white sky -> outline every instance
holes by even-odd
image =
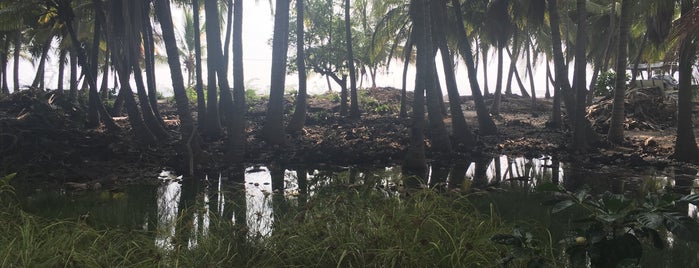
[[[245,80],[246,88],[255,90],[262,94],[268,94],[270,81],[271,59],[272,51],[270,43],[273,31],[273,19],[268,1],[248,1],[244,2],[243,33]],[[393,61],[390,70],[380,70],[377,79],[377,87],[393,87],[400,88],[402,83],[402,63]],[[171,95],[172,89],[168,65],[164,63],[157,63],[156,70],[159,91],[166,95]],[[327,91],[327,84],[325,78],[309,71],[308,88],[310,93],[321,93]],[[46,69],[46,83],[48,88],[56,88],[58,77],[58,68],[56,64],[57,55],[52,55]],[[20,72],[20,84],[24,86],[32,83],[37,68],[27,61],[21,63]],[[459,91],[462,95],[471,95],[464,64],[460,63],[457,67],[456,72]],[[545,65],[541,65],[534,70],[538,97],[543,97],[545,90]],[[488,68],[489,76],[489,86],[492,92],[495,87],[497,61],[496,54],[489,56]],[[286,78],[286,89],[296,89],[298,85],[298,78],[294,73]],[[173,15],[176,27],[183,24],[183,14],[182,10],[173,6]],[[412,65],[408,74],[408,90],[412,90],[414,86],[415,69]],[[505,57],[505,73],[502,82],[506,82],[509,65],[509,58]],[[482,89],[483,85],[483,69],[482,65],[478,68],[479,72],[478,78]],[[523,80],[525,68],[522,61],[518,68]],[[371,84],[367,76],[362,85],[368,88]],[[519,90],[517,85],[513,80],[513,92],[518,94]],[[332,81],[333,91],[339,90],[339,86]],[[12,77],[13,68],[9,69],[8,76]],[[437,56],[439,70],[441,71],[441,62]],[[528,80],[524,80],[525,87],[529,88]],[[439,75],[444,87],[443,75]],[[67,67],[66,69],[66,84],[68,78]],[[10,87],[12,87],[12,82],[10,78]],[[229,74],[232,83],[232,74]],[[291,49],[289,53],[295,53]]]

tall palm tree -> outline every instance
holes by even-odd
[[[205,131],[206,136],[213,139],[221,136],[221,119],[219,111],[218,96],[217,85],[219,88],[222,82],[217,80],[217,75],[219,70],[219,61],[221,61],[222,53],[218,7],[218,1],[212,0],[204,0],[206,24],[207,62],[207,113]],[[220,88],[221,92],[227,91],[227,88]],[[221,100],[225,97],[221,95]],[[218,76],[219,80],[222,76]]]
[[[463,25],[457,25],[456,29],[457,33],[459,50],[466,63],[469,80],[478,118],[479,128],[479,135],[493,135],[497,133],[497,129],[489,113],[482,94],[477,79],[477,73],[471,47],[471,43],[467,35]],[[460,0],[451,0],[452,3],[456,21],[463,22],[463,17],[461,11],[461,5]]]
[[[359,110],[358,101],[356,79],[355,65],[354,62],[353,46],[350,15],[350,0],[345,0],[345,32],[346,36],[347,56],[348,57],[347,62],[349,71],[350,87],[350,118],[359,119],[360,115],[361,115]]]
[[[622,0],[621,5],[621,15],[619,29],[619,41],[617,53],[617,59],[615,71],[618,75],[616,76],[613,107],[611,119],[607,136],[607,140],[614,143],[621,143],[624,139],[624,126],[623,126],[625,119],[625,97],[626,77],[625,75],[627,63],[628,47],[627,48],[630,26],[631,12],[633,1],[629,0]]]
[[[306,121],[307,101],[306,82],[307,78],[305,61],[304,42],[304,0],[297,0],[296,3],[296,50],[296,60],[299,84],[298,92],[296,98],[295,109],[291,121],[287,127],[287,130],[291,132],[296,132],[301,131]]]
[[[285,142],[285,138],[283,126],[283,99],[286,73],[286,59],[288,48],[289,18],[289,11],[290,5],[289,0],[276,0],[276,6],[273,41],[272,63],[270,89],[270,93],[265,122],[262,131],[265,140],[271,145],[283,145]]]
[[[233,76],[234,80],[233,84],[234,110],[230,120],[231,129],[229,129],[228,152],[228,160],[235,162],[239,162],[243,160],[245,153],[245,143],[246,145],[245,131],[246,127],[245,116],[247,109],[245,98],[243,59],[242,27],[243,23],[243,0],[234,0],[233,6],[234,14],[232,25],[233,29],[233,49],[232,53],[233,61]]]
[[[587,121],[585,117],[585,104],[587,93],[586,87],[587,51],[586,53],[587,43],[587,13],[586,4],[587,0],[576,0],[576,7],[578,19],[577,24],[577,33],[575,51],[574,80],[575,84],[574,89],[576,106],[573,116],[573,148],[578,151],[583,152],[587,151],[589,144],[587,136],[585,124]]]
[[[696,43],[699,36],[699,23],[697,23],[699,16],[699,9],[695,8],[692,0],[681,0],[681,17],[679,23],[674,32],[677,37],[680,41],[679,54],[679,64],[678,68],[679,78],[679,87],[677,121],[677,135],[673,157],[679,161],[692,162],[699,162],[699,149],[697,145],[694,130],[692,116],[692,104],[693,94],[691,85],[693,64],[696,60]]]
[[[180,63],[179,58],[179,54],[171,12],[170,0],[155,0],[155,11],[159,20],[164,42],[168,56],[168,63],[173,86],[173,92],[175,97],[176,105],[180,121],[183,140],[182,142],[187,150],[184,155],[188,157],[186,163],[191,174],[194,168],[195,156],[200,149],[199,146],[195,124],[190,111]]]
[[[446,0],[441,0],[432,2],[432,12],[431,16],[432,20],[434,42],[439,50],[441,55],[448,94],[451,116],[452,116],[453,134],[454,139],[459,141],[469,151],[475,144],[475,138],[467,124],[461,106],[461,101],[457,86],[455,73],[453,68],[452,57],[448,46],[446,32],[447,24],[444,19],[448,17]]]
[[[424,96],[427,86],[433,86],[432,77],[432,67],[429,63],[429,59],[433,54],[428,36],[431,26],[429,22],[430,15],[429,0],[411,0],[410,5],[410,16],[414,24],[415,38],[415,42],[417,49],[417,55],[416,62],[417,72],[415,84],[412,123],[410,129],[410,144],[408,148],[406,156],[403,162],[403,170],[409,174],[413,174],[420,179],[424,179],[427,171],[427,166],[425,153],[424,136],[425,119],[424,110]]]

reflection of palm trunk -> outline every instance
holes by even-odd
[[[429,187],[434,189],[436,186],[438,191],[442,191],[445,190],[445,186],[450,170],[448,165],[432,165],[431,170],[432,171],[430,175],[429,183]]]
[[[449,189],[454,189],[462,187],[463,183],[464,182],[466,173],[470,163],[466,161],[456,161],[453,166],[450,173],[449,178]]]
[[[305,206],[307,202],[308,198],[307,194],[308,194],[307,170],[304,168],[298,168],[296,172],[297,174],[297,179],[299,191],[299,196],[298,203],[299,209],[303,209]]]
[[[176,222],[176,235],[174,239],[173,244],[181,246],[183,248],[187,248],[189,240],[194,237],[195,230],[192,229],[196,226],[194,214],[197,213],[196,204],[196,199],[199,188],[199,181],[194,179],[182,181],[180,200],[178,206],[178,219]]]
[[[552,160],[552,183],[556,185],[558,185],[560,181],[560,161],[556,160]]]
[[[475,188],[482,188],[488,184],[487,172],[488,166],[488,165],[492,159],[484,158],[485,159],[480,159],[475,161],[475,171],[474,176],[472,179],[472,187]]]

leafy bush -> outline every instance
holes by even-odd
[[[608,71],[600,74],[596,81],[594,91],[594,95],[604,97],[610,97],[614,95],[614,90],[616,86],[616,73],[612,71]],[[630,82],[630,75],[626,74],[626,83]]]

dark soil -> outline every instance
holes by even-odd
[[[23,91],[0,99],[0,174],[18,172],[25,179],[58,183],[75,182],[99,182],[104,185],[156,177],[159,170],[177,168],[176,142],[179,138],[177,117],[172,103],[163,100],[159,108],[173,138],[154,147],[143,147],[134,141],[126,117],[116,117],[116,122],[124,129],[119,133],[110,133],[103,129],[84,129],[84,104],[70,102],[60,94],[32,91]],[[264,123],[265,97],[254,100],[247,115],[248,123],[247,163],[295,163],[341,165],[387,165],[400,164],[408,142],[410,118],[399,118],[400,90],[391,88],[360,90],[360,102],[362,106],[362,120],[355,121],[339,116],[339,99],[334,92],[310,97],[307,123],[302,133],[288,134],[286,147],[272,149],[263,142],[258,134]],[[515,96],[503,96],[501,115],[494,117],[499,133],[493,136],[480,136],[476,149],[469,151],[457,151],[454,157],[469,159],[502,154],[532,157],[552,156],[565,161],[573,161],[591,165],[615,165],[648,166],[683,165],[668,159],[673,150],[675,129],[666,117],[673,107],[660,99],[642,99],[647,103],[636,105],[629,103],[626,142],[622,147],[601,142],[587,154],[570,154],[567,144],[572,137],[567,129],[552,129],[547,126],[552,104],[551,99],[538,99],[533,107],[531,99]],[[223,140],[206,143],[205,149],[209,157],[202,169],[224,169],[230,164],[217,161],[223,158]],[[608,100],[604,100],[590,107],[588,117],[601,135],[605,132],[604,125],[611,111]],[[463,97],[463,107],[469,126],[477,132],[477,122],[473,101],[468,97]],[[289,95],[285,105],[288,120],[293,108],[293,97]],[[657,107],[638,112],[638,106],[646,107],[654,102],[667,109],[658,111]],[[446,117],[445,122],[450,128],[452,118]],[[427,139],[428,153],[430,143]]]

